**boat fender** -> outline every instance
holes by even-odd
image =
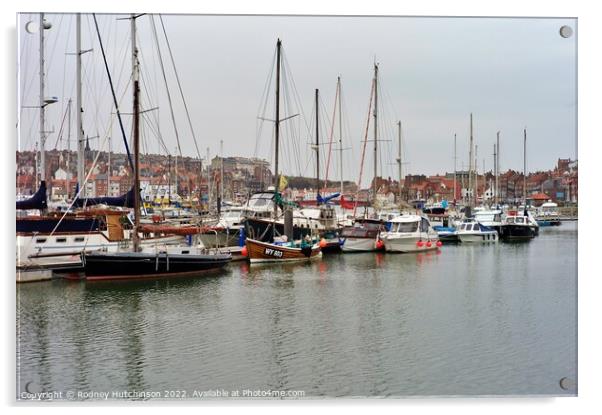
[[[441,241],[437,241],[436,244],[437,247],[441,247],[442,246],[442,242]]]
[[[432,245],[431,241],[428,241],[426,244],[427,247],[431,247]]]
[[[422,242],[424,241],[420,240],[416,242],[416,246],[420,248],[422,247],[424,243]]]
[[[376,249],[383,249],[384,245],[384,243],[381,239],[377,240],[376,245]]]
[[[248,253],[247,247],[246,246],[243,246],[242,250],[241,248],[241,255],[245,257],[247,257]]]

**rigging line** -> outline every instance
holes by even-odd
[[[290,73],[290,79],[293,92],[292,95],[304,121],[307,131],[308,136],[310,136],[311,132],[307,124],[307,119],[305,116],[298,91],[295,83],[292,74],[286,55],[283,48],[282,53],[282,57],[284,65],[286,71]]]
[[[266,82],[264,86],[263,92],[260,100],[259,105],[257,112],[258,117],[256,120],[256,138],[255,143],[254,156],[257,157],[258,155],[258,149],[260,145],[261,137],[263,134],[263,128],[265,121],[266,116],[269,97],[271,90],[272,81],[274,73],[274,69],[276,62],[276,49],[275,47],[272,57],[271,63],[271,67],[266,78]]]
[[[353,214],[354,218],[356,214],[357,202],[358,196],[361,189],[361,184],[364,166],[364,161],[367,143],[368,141],[368,134],[371,116],[372,107],[372,103],[374,95],[375,85],[375,79],[373,79],[372,84],[370,96],[366,126],[365,131],[364,138],[360,168],[357,191],[356,192]]]
[[[330,131],[329,138],[329,144],[327,161],[326,168],[324,186],[324,190],[327,186],[328,178],[330,165],[332,145],[334,130],[334,126],[336,117],[337,101],[339,97],[339,88],[338,85],[335,93],[335,97],[333,109],[333,113]]]
[[[179,154],[180,156],[182,155],[180,142],[179,135],[176,123],[171,96],[167,80],[164,66],[159,44],[155,23],[152,15],[149,15],[150,20],[157,50],[160,66],[164,81],[172,120]]]
[[[88,172],[84,180],[84,185],[79,188],[77,193],[74,197],[70,204],[61,217],[51,232],[49,236],[52,236],[58,228],[66,216],[71,210],[74,204],[85,187],[85,183],[89,181],[93,171],[97,164],[101,153],[100,148],[96,153],[96,155],[91,167]],[[104,139],[105,143],[107,140],[107,136]],[[104,147],[104,143],[103,141],[102,147]]]
[[[320,113],[321,114],[319,118],[320,122],[320,131],[321,137],[325,137],[324,131],[328,131],[329,124],[332,124],[324,101],[322,96],[320,95],[319,99]],[[322,160],[326,159],[327,157],[325,144],[329,143],[329,149],[331,148],[332,140],[329,138],[328,142],[322,140],[320,147]],[[324,173],[324,176],[326,176],[325,170],[325,166],[323,164],[321,173]],[[326,183],[324,186],[326,187]]]
[[[199,149],[197,140],[191,120],[190,115],[188,108],[187,103],[184,96],[183,91],[178,73],[170,44],[161,14],[159,14],[159,17],[168,49],[174,71],[176,78],[177,83],[188,121],[198,157],[201,158],[201,154]]]
[[[50,56],[50,57],[47,61],[48,64],[46,68],[46,73],[49,74],[52,67],[52,66],[54,59],[56,47],[58,43],[58,36],[54,38],[52,49]],[[57,27],[61,27],[64,15],[65,14],[61,14],[60,17],[59,23],[58,23]]]
[[[66,118],[67,118],[68,113],[69,112],[65,111],[62,119],[60,129],[59,127],[59,132],[57,135],[57,139],[55,143],[54,148],[58,148],[57,146],[60,139],[61,139]]]
[[[69,47],[70,33],[71,33],[72,15],[69,15],[69,21],[65,45],[65,51],[63,65],[63,76],[62,87],[61,98],[65,97],[66,74],[67,70],[67,59],[68,57],[67,52]],[[64,112],[66,104],[64,99],[61,99],[61,112]],[[69,146],[70,144],[68,141],[67,145]],[[58,139],[57,142],[58,145]],[[56,143],[55,146],[56,149]]]
[[[118,118],[123,140],[127,153],[130,166],[132,171],[134,171],[134,167],[126,136],[121,117],[117,100],[115,93],[111,76],[109,68],[107,62],[105,53],[104,48],[100,34],[96,17],[96,13],[91,15],[93,16],[96,29],[105,67],[111,89],[111,91]]]

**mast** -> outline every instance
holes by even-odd
[[[275,193],[279,193],[279,183],[280,181],[278,168],[279,146],[279,138],[280,110],[279,106],[280,104],[280,82],[281,60],[281,41],[279,38],[277,41],[276,66],[275,108],[275,149],[274,172],[274,182]],[[274,220],[276,220],[278,209],[277,203],[274,203]],[[274,237],[275,229],[275,223],[272,227],[272,234]]]
[[[494,205],[497,205],[497,196],[498,198],[497,191],[497,144],[494,144],[494,148],[493,157],[494,167],[493,171],[494,177],[492,186],[493,190],[493,201]]]
[[[342,196],[344,189],[343,168],[343,158],[342,135],[342,113],[341,106],[342,108],[341,94],[341,90],[340,75],[337,79],[337,89],[339,101],[338,105],[339,105],[339,146],[340,180],[340,192]]]
[[[178,154],[177,149],[176,147],[175,162],[175,184],[175,191],[176,197],[178,194]]]
[[[81,14],[77,12],[76,19],[76,113],[77,135],[77,149],[78,153],[77,162],[77,174],[78,184],[82,197],[85,197],[85,147],[84,134],[82,122],[82,93],[81,70],[81,58],[82,54],[81,45]]]
[[[472,178],[473,162],[473,120],[472,113],[470,113],[470,135],[469,158],[469,163],[468,179],[469,181],[468,186],[469,192],[468,199],[468,203],[472,208],[474,195],[473,190],[473,176]]]
[[[107,164],[108,162],[107,171],[107,187],[106,196],[110,196],[110,187],[111,181],[110,183],[111,171],[111,155],[112,147],[111,143],[112,139],[110,134],[108,140],[108,159]]]
[[[319,205],[319,200],[318,200],[320,184],[319,155],[319,89],[315,89],[315,98],[316,116],[315,120],[316,126],[316,132],[315,130],[316,136],[315,142],[316,160],[316,190],[317,194],[316,195],[317,204]]]
[[[67,149],[70,153],[71,147],[71,117],[72,105],[72,101],[71,97],[68,101],[68,111],[67,116],[68,114],[67,133]]]
[[[402,190],[402,144],[401,125],[401,121],[398,121],[397,126],[398,124],[398,157],[397,161],[398,165],[399,180],[398,184],[399,190],[399,202],[401,202]]]
[[[526,212],[527,208],[527,203],[526,205],[527,193],[526,182],[527,182],[526,178],[527,172],[526,163],[526,145],[527,141],[526,128],[524,130],[524,135],[523,156],[523,205]]]
[[[373,207],[376,202],[377,190],[377,141],[378,127],[377,123],[378,115],[378,64],[374,63],[374,111],[373,115],[374,121],[374,164],[373,203]]]
[[[209,159],[210,157],[210,149],[208,146],[206,149],[207,170],[207,206],[208,210],[211,203],[211,197],[210,178],[210,170],[211,164]]]
[[[220,140],[220,184],[219,191],[217,199],[217,207],[218,215],[222,214],[221,213],[221,208],[223,197],[223,185],[224,175],[223,144],[223,140]]]
[[[497,132],[496,147],[496,175],[495,179],[496,197],[496,203],[498,206],[500,201],[499,194],[499,183],[500,165],[499,161],[500,157],[500,145],[499,141],[500,135],[500,131]]]
[[[131,16],[131,39],[132,59],[133,81],[133,111],[134,117],[133,119],[134,147],[134,229],[132,234],[133,248],[134,252],[138,252],[139,248],[139,237],[138,232],[140,221],[140,187],[139,164],[139,88],[139,69],[137,61],[136,34],[136,25],[135,21],[136,17],[133,13]]]
[[[40,83],[39,92],[40,120],[39,122],[40,126],[40,181],[45,181],[46,177],[45,152],[45,143],[46,139],[45,124],[45,102],[44,98],[45,92],[44,77],[45,73],[44,66],[44,31],[45,27],[44,22],[44,13],[40,13],[39,40],[39,85]]]
[[[457,192],[457,143],[457,138],[455,133],[454,135],[454,183],[453,187],[454,191],[453,198],[455,204]]]
[[[167,191],[168,200],[168,204],[171,204],[172,196],[171,198],[172,182],[172,169],[171,164],[172,157],[170,153],[168,153],[167,161],[168,161],[167,182],[168,186]]]
[[[478,160],[477,156],[478,150],[478,145],[475,145],[474,158],[474,171],[473,169],[474,175],[473,185],[474,187],[473,195],[474,199],[474,205],[476,206],[478,202]]]

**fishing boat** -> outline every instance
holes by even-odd
[[[310,224],[304,229],[305,236],[296,240],[294,232],[293,220],[295,203],[284,201],[280,192],[281,180],[279,173],[279,150],[280,128],[280,100],[281,54],[282,42],[278,38],[276,46],[275,112],[274,129],[275,144],[274,165],[274,184],[273,191],[262,192],[251,197],[246,206],[252,206],[255,215],[247,218],[246,223],[247,237],[245,241],[246,253],[251,263],[266,262],[280,262],[303,261],[321,257],[322,254],[320,244],[313,241],[312,236],[314,229]],[[278,214],[279,207],[283,213],[281,218]],[[332,219],[336,221],[336,216],[332,210]],[[272,213],[267,209],[273,208]],[[301,228],[297,227],[298,233]],[[282,226],[279,230],[278,224]]]
[[[216,250],[211,252],[199,247],[157,247],[149,249],[141,247],[139,232],[144,227],[140,223],[141,202],[140,191],[140,164],[139,160],[140,148],[140,89],[139,84],[140,72],[138,56],[138,50],[136,46],[136,20],[140,15],[131,14],[133,69],[132,67],[133,103],[134,183],[134,219],[132,237],[133,248],[111,253],[101,251],[85,252],[81,255],[86,279],[91,281],[100,280],[146,279],[153,278],[167,278],[198,275],[203,272],[223,268],[232,258],[231,253],[222,253]],[[104,52],[97,25],[96,29],[104,58]],[[115,97],[112,84],[111,89]],[[170,231],[164,228],[164,232]]]
[[[341,250],[346,253],[355,252],[365,252],[380,251],[384,250],[384,244],[380,238],[380,233],[385,230],[384,224],[381,220],[375,219],[357,219],[352,226],[347,226],[342,229],[341,236],[343,242],[341,246]]]
[[[245,240],[247,253],[251,263],[281,262],[305,261],[320,258],[322,254],[320,245],[311,241],[307,242],[303,240],[297,243],[284,241],[280,242],[276,241],[272,243],[264,242],[248,238]]]
[[[381,233],[381,237],[384,243],[385,251],[406,253],[413,252],[420,252],[439,249],[443,243],[439,239],[437,234],[431,226],[429,221],[426,217],[418,215],[405,214],[397,217],[389,222],[389,230]]]
[[[457,237],[461,243],[473,243],[496,242],[498,241],[498,232],[494,229],[486,226],[474,219],[464,219],[457,229]]]

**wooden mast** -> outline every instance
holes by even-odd
[[[280,104],[280,81],[281,59],[281,40],[277,39],[276,68],[275,107],[275,149],[274,172],[274,181],[275,179],[274,188],[275,194],[279,194],[279,188],[280,180],[278,168],[279,148],[279,138],[280,110],[279,106]],[[278,204],[274,202],[274,223],[272,227],[272,240],[275,233],[275,223],[278,211]]]
[[[398,121],[397,126],[398,124],[398,157],[397,161],[398,165],[399,180],[398,184],[399,192],[399,203],[401,203],[402,191],[402,144],[401,125],[401,121]]]
[[[526,128],[524,130],[523,159],[523,204],[525,212],[527,211],[527,202],[526,204],[527,192],[526,184],[527,182],[526,177],[527,173],[526,168],[526,145],[527,141]]]
[[[343,158],[342,135],[342,112],[341,108],[342,104],[341,99],[341,88],[340,75],[337,79],[337,95],[339,100],[338,105],[339,105],[338,109],[339,115],[339,152],[340,174],[340,191],[342,197],[344,189],[343,168]]]
[[[378,64],[374,63],[374,111],[373,115],[374,121],[374,164],[373,203],[373,207],[376,203],[377,189],[377,149],[377,141],[378,127],[377,123],[378,113]]]
[[[455,133],[454,135],[454,192],[453,196],[454,204],[455,206],[457,191],[457,137]]]
[[[315,118],[316,128],[315,132],[316,134],[315,144],[316,158],[316,190],[317,194],[316,195],[317,205],[321,204],[318,199],[319,195],[320,183],[320,175],[319,142],[319,89],[315,89],[315,103],[316,111]]]
[[[139,238],[138,231],[140,223],[140,197],[139,154],[139,70],[137,57],[136,38],[136,25],[135,21],[136,17],[133,13],[131,16],[131,30],[132,52],[133,78],[133,110],[134,118],[133,117],[134,150],[134,227],[132,235],[133,247],[134,252],[138,252],[140,243]]]

